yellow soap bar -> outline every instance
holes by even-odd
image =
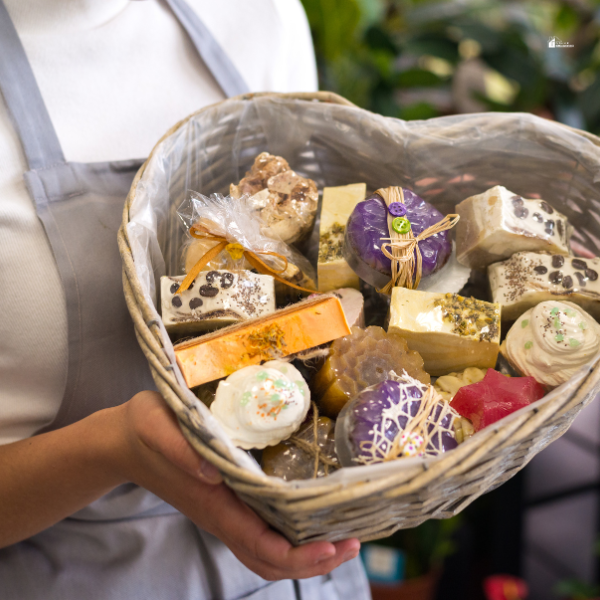
[[[477,367],[483,369],[495,367],[499,350],[501,305],[452,294],[441,294],[396,287],[392,292],[388,332],[398,334],[407,340],[409,348],[418,352],[424,360],[424,370],[431,375],[438,376],[463,370],[468,367]]]
[[[268,316],[240,323],[219,331],[184,342],[175,346],[175,353],[178,364],[188,386],[192,387],[224,377],[244,367],[279,358],[311,348],[349,334],[350,330],[341,304],[338,298],[328,295],[323,295],[296,304],[278,311]]]
[[[366,183],[359,183],[344,186],[324,188],[320,221],[319,257],[317,266],[318,270],[318,287],[319,291],[325,292],[340,288],[351,287],[359,289],[359,278],[349,266],[343,257],[343,249],[346,224],[356,205],[365,199],[366,193]]]

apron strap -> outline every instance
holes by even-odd
[[[65,162],[64,154],[24,49],[3,0],[0,0],[0,91],[4,98],[8,111],[21,142],[30,169],[38,169]],[[190,38],[201,58],[227,98],[249,92],[249,88],[229,57],[195,12],[182,0],[165,0],[168,5]]]
[[[65,162],[61,146],[42,97],[24,49],[4,3],[0,0],[0,91],[4,98],[8,111],[21,142],[30,169],[38,169]]]
[[[227,98],[248,93],[250,89],[233,63],[221,46],[195,12],[182,0],[165,0],[187,33],[201,58]]]

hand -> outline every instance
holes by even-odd
[[[273,530],[225,485],[218,470],[194,451],[182,434],[176,419],[159,394],[152,392],[141,392],[120,408],[124,414],[120,421],[124,427],[126,459],[119,458],[125,469],[124,475],[127,479],[151,491],[179,510],[201,528],[219,538],[235,555],[246,566],[264,579],[271,580],[307,578],[328,573],[344,562],[358,555],[360,544],[356,538],[334,543],[318,541],[294,548],[283,536]]]

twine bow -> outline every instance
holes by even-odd
[[[334,470],[340,466],[338,461],[331,458],[321,451],[318,441],[318,426],[319,412],[316,404],[312,401],[313,417],[313,441],[311,443],[295,435],[291,436],[288,441],[311,456],[314,460],[313,478],[317,478],[320,464],[324,464],[324,474],[328,476],[330,467]]]
[[[234,259],[245,258],[251,266],[259,272],[270,276],[284,284],[304,292],[314,293],[315,290],[305,288],[292,283],[280,276],[288,268],[288,260],[284,255],[269,251],[252,251],[237,243],[230,243],[227,238],[214,234],[208,228],[198,225],[192,225],[189,230],[190,235],[195,238],[218,242],[203,255],[185,277],[175,294],[179,294],[188,289],[203,268],[221,252],[227,249]],[[258,255],[275,257],[283,262],[284,266],[279,269],[269,266]]]
[[[421,232],[416,238],[413,234],[411,229],[407,234],[399,234],[392,227],[393,216],[388,213],[387,220],[390,237],[380,238],[385,243],[381,245],[381,250],[385,256],[391,260],[392,270],[392,277],[386,286],[379,291],[389,296],[393,287],[405,287],[409,289],[417,289],[422,276],[422,256],[418,243],[436,234],[453,228],[458,222],[461,217],[457,214],[449,214],[440,221]],[[377,190],[375,193],[382,197],[387,206],[394,202],[405,203],[402,187],[390,187]]]

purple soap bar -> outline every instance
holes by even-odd
[[[384,201],[379,195],[375,194],[356,205],[346,225],[344,252],[344,258],[359,277],[377,288],[383,288],[391,278],[391,260],[381,252],[382,238],[389,238],[387,222],[388,210]],[[422,278],[433,274],[445,265],[452,251],[452,244],[449,231],[442,231],[418,243],[422,258]],[[413,235],[417,236],[426,229],[442,220],[444,216],[435,208],[410,190],[403,188],[405,205],[407,210],[406,217],[411,222]]]
[[[396,440],[402,443],[403,449],[399,455],[393,454],[398,458],[405,456],[420,456],[431,457],[455,448],[458,444],[455,438],[454,420],[460,416],[444,402],[441,398],[431,406],[426,426],[428,439],[424,440],[423,431],[412,425],[411,420],[417,414],[423,397],[429,386],[403,374],[398,381],[387,380],[365,389],[344,407],[337,420],[335,434],[336,451],[341,464],[346,467],[382,462]],[[434,425],[439,420],[439,427]]]

